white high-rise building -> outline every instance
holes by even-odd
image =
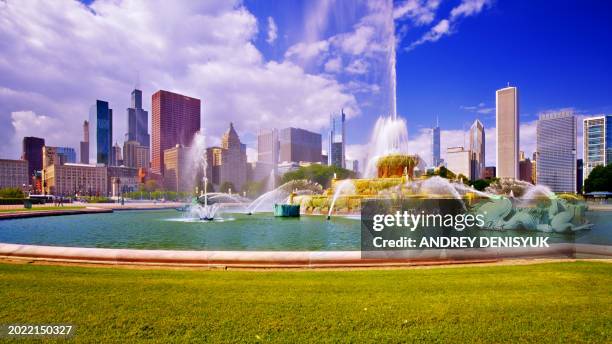
[[[465,150],[464,147],[448,147],[446,156],[447,168],[458,176],[459,174],[463,175],[469,179],[469,180],[473,180],[472,171],[472,152],[469,150]]]
[[[509,178],[518,179],[519,175],[519,108],[518,89],[510,86],[496,91],[496,144],[497,148],[496,161],[496,176],[500,178]]]
[[[554,192],[576,192],[576,119],[572,112],[561,112],[559,113],[542,114],[537,122],[537,141],[538,163],[536,173],[536,179],[538,184],[546,185]]]

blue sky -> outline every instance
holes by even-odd
[[[580,116],[612,112],[611,54],[612,30],[612,3],[605,1],[496,1],[481,0],[331,1],[221,1],[217,2],[117,1],[100,0],[92,2],[59,1],[48,3],[9,0],[0,4],[0,109],[0,133],[11,143],[0,149],[0,157],[18,158],[21,136],[44,136],[50,145],[78,146],[80,126],[95,99],[108,100],[115,114],[114,139],[122,145],[129,93],[139,78],[146,109],[150,109],[150,94],[163,88],[203,99],[203,121],[210,145],[218,144],[219,138],[232,120],[254,160],[257,130],[271,127],[298,126],[325,134],[329,115],[344,107],[349,115],[348,151],[351,158],[362,158],[376,118],[389,113],[389,55],[393,32],[397,40],[397,113],[408,121],[410,150],[429,159],[429,128],[439,116],[443,148],[463,144],[465,128],[477,117],[487,126],[487,163],[494,162],[494,92],[508,83],[519,87],[522,125],[521,146],[529,155],[535,148],[535,120],[540,112],[572,108]]]

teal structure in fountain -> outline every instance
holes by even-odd
[[[286,204],[277,204],[279,203],[274,204],[274,217],[300,217],[300,204],[295,205],[291,203],[293,203],[293,198],[295,194],[292,191],[289,198],[289,202]]]

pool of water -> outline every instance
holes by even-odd
[[[0,220],[0,242],[39,245],[115,248],[194,250],[284,250],[291,251],[314,250],[323,251],[360,250],[360,220],[353,218],[334,217],[330,222],[322,216],[303,216],[299,218],[275,218],[270,213],[250,215],[238,214],[224,214],[224,221],[204,222],[190,220],[174,210],[120,211],[112,213],[45,217],[7,220]],[[574,242],[612,245],[612,212],[589,212],[586,217],[595,225],[593,229],[579,232],[575,235],[551,234],[551,242]],[[534,232],[488,232],[484,235],[504,236],[509,235],[532,236]]]

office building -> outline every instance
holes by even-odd
[[[334,116],[330,116],[330,128],[328,140],[329,141],[328,158],[328,164],[329,166],[333,165],[344,168],[345,166],[345,160],[346,130],[346,117],[342,109],[340,118],[341,122],[341,131],[339,136],[336,130],[336,120]]]
[[[496,91],[496,144],[497,148],[496,161],[496,169],[497,177],[518,179],[519,175],[518,157],[519,145],[519,102],[518,89],[515,87],[507,87]]]
[[[89,123],[89,131],[90,135],[89,142],[96,148],[90,150],[90,156],[93,152],[94,156],[91,160],[98,164],[110,165],[113,159],[112,160],[113,115],[111,110],[107,101],[97,100],[95,105],[92,106],[90,110]]]
[[[206,151],[207,163],[207,173],[208,183],[214,186],[220,186],[220,167],[222,159],[222,153],[223,149],[220,147],[208,147]]]
[[[160,90],[152,95],[152,120],[151,143],[151,168],[153,173],[159,174],[163,173],[164,165],[164,151],[177,145],[190,146],[194,136],[200,129],[200,100],[198,99],[163,90]]]
[[[5,188],[14,188],[27,189],[30,184],[29,172],[29,162],[25,160],[0,159],[0,189]]]
[[[347,159],[345,163],[346,169],[350,170],[356,173],[359,173],[359,164],[358,160],[355,160]]]
[[[473,180],[482,179],[484,178],[485,160],[485,133],[484,126],[479,120],[475,120],[470,129],[469,141],[470,147],[470,151],[472,152],[471,171],[472,176]]]
[[[257,149],[258,155],[257,162],[253,169],[252,179],[256,181],[260,181],[268,177],[271,173],[278,175],[277,166],[279,162],[280,150],[280,145],[278,131],[277,129],[272,129],[270,130],[260,130],[257,139]]]
[[[279,157],[279,161],[308,162],[319,162],[321,158],[322,146],[322,138],[320,134],[308,131],[303,129],[290,127],[282,129],[279,133],[279,144],[280,148]]]
[[[89,123],[86,119],[83,124],[83,141],[80,141],[80,163],[83,164],[88,164],[89,162],[89,136],[90,138],[89,129]]]
[[[22,143],[22,160],[27,161],[27,175],[30,177],[34,175],[36,171],[41,171],[43,167],[42,162],[42,149],[45,144],[45,140],[43,138],[33,137],[24,137]]]
[[[532,178],[533,184],[538,184],[537,177],[537,152],[534,152],[532,156],[531,164],[532,166]]]
[[[124,193],[137,191],[139,183],[138,169],[124,166],[109,166],[107,169],[107,191],[111,197],[119,197]]]
[[[532,162],[529,158],[524,158],[519,161],[519,179],[533,184],[534,182],[532,174],[533,169]]]
[[[122,149],[118,144],[117,141],[114,146],[112,148],[112,161],[110,165],[113,166],[120,166],[123,164]]]
[[[107,196],[108,185],[107,174],[107,167],[98,165],[75,164],[67,163],[63,165],[57,164],[51,164],[44,168],[43,179],[43,189],[46,194],[50,194],[58,196],[73,196],[77,195],[102,196]]]
[[[247,166],[246,145],[242,144],[231,122],[230,126],[222,138],[221,147],[221,161],[219,173],[219,184],[230,183],[234,186],[236,192],[241,190],[246,182]]]
[[[68,163],[76,163],[76,152],[73,148],[67,147],[61,147],[43,146],[43,168],[48,166],[54,164],[62,165]]]
[[[484,179],[492,179],[496,177],[496,167],[494,166],[486,166],[485,169],[484,175]]]
[[[246,151],[246,145],[241,143],[238,135],[231,122],[229,128],[223,136],[220,147],[211,147],[207,148],[207,176],[210,183],[212,183],[215,190],[220,190],[221,186],[227,183],[232,185],[232,192],[238,192],[242,190],[247,180],[248,169]],[[264,172],[260,172],[263,177]]]
[[[466,177],[471,180],[472,178],[471,170],[472,162],[472,152],[469,150],[465,150],[464,147],[448,147],[446,156],[447,168],[458,176],[462,175]]]
[[[597,166],[601,165],[605,166],[612,162],[612,115],[601,115],[596,117],[585,118],[583,121],[583,183],[588,177],[591,171]]]
[[[538,183],[547,186],[554,192],[567,192],[576,193],[576,120],[573,114],[569,112],[542,114],[537,122],[537,135],[536,140],[538,156],[537,167],[537,175],[536,179]]]
[[[436,167],[440,166],[441,162],[440,145],[440,128],[437,122],[436,125],[432,130],[432,167]]]
[[[169,191],[182,192],[187,192],[192,191],[191,188],[194,181],[187,177],[188,167],[188,149],[183,146],[177,144],[175,147],[164,150],[164,164],[163,177],[165,189]]]
[[[148,131],[148,112],[142,108],[142,90],[134,89],[131,94],[131,105],[127,110],[128,130],[126,140],[129,141],[137,141],[141,146],[148,147],[150,146],[150,137]]]
[[[149,169],[149,148],[141,145],[136,141],[125,141],[123,148],[123,165],[127,167]]]
[[[583,159],[577,159],[576,164],[576,188],[577,188],[576,192],[578,193],[582,193],[583,185]]]

